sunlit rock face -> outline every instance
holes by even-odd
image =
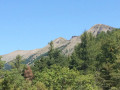
[[[110,26],[102,24],[97,24],[95,25],[88,30],[88,32],[91,32],[95,37],[97,35],[101,32],[105,32],[113,30],[114,28]]]

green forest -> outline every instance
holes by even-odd
[[[41,57],[41,58],[34,60],[34,61],[31,65],[27,65],[23,64],[24,60],[20,55],[16,56],[16,59],[12,62],[8,63],[11,65],[11,69],[7,70],[4,67],[5,62],[1,61],[2,56],[1,58],[0,56],[0,90],[120,90],[120,29],[116,29],[114,30],[106,32],[108,33],[102,32],[96,36],[93,36],[91,33],[85,32],[81,35],[81,43],[77,44],[74,49],[73,53],[70,55],[64,55],[60,49],[54,48],[54,45],[52,41],[49,43],[50,45],[49,51],[48,51],[47,55]]]

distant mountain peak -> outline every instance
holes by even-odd
[[[56,39],[53,41],[65,40],[67,40],[62,37],[60,37]]]
[[[99,26],[104,26],[109,27],[107,26],[111,27],[109,25],[101,24],[96,24],[92,27]]]
[[[63,45],[65,42],[66,44],[68,40],[67,40],[62,37],[60,37],[56,39],[53,41],[55,47],[57,47]]]
[[[107,31],[107,29],[112,29],[114,28],[108,25],[102,24],[97,24],[92,27],[91,28],[101,29],[101,31],[104,27]]]
[[[114,29],[115,28],[107,25],[101,24],[97,24],[95,25],[88,30],[88,32],[90,32],[95,36],[99,34],[99,33],[103,31],[104,32],[110,31]]]
[[[2,55],[3,59],[2,57],[2,60],[7,62],[11,61],[15,59],[17,55],[21,55],[23,58],[28,60],[28,62],[30,62],[38,57],[43,55],[49,51],[49,44],[43,48],[32,50],[18,50],[5,55]],[[73,37],[69,40],[67,40],[62,37],[56,38],[58,39],[53,40],[54,47],[57,48],[61,49],[64,54],[67,55],[71,54],[73,51],[75,46],[79,43],[81,43],[81,41],[80,36],[71,36]],[[112,31],[114,28],[110,26],[102,24],[97,24],[95,25],[88,30],[87,32],[91,32],[94,36],[98,35],[99,33],[103,31],[103,32]]]

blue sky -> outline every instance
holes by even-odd
[[[96,24],[104,24],[119,28],[120,28],[120,0],[0,0],[0,55],[6,54],[16,50],[29,50],[39,48],[41,48],[45,46],[52,40],[59,37],[63,37],[69,40],[72,36],[77,35],[81,35],[83,32],[91,27]]]

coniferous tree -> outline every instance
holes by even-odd
[[[15,63],[14,64],[15,68],[19,69],[20,67],[21,62],[22,58],[20,55],[17,55],[15,59]]]
[[[70,63],[73,64],[72,62],[76,63],[74,62],[78,63],[74,65],[77,66],[75,65],[79,66],[79,69],[77,70],[84,70],[86,73],[86,70],[90,69],[88,70],[95,70],[95,64],[96,60],[95,62],[97,51],[96,47],[95,49],[96,46],[95,41],[95,37],[90,33],[85,32],[81,37],[81,43],[76,46],[73,53],[71,57],[72,59]],[[78,64],[80,65],[77,65]]]
[[[0,68],[1,70],[4,66],[5,62],[1,60],[2,56],[0,56]]]
[[[52,57],[53,59],[54,48],[53,41],[52,41],[48,44],[50,45],[48,54],[51,60]]]
[[[117,46],[115,41],[113,40],[107,39],[106,43],[105,41],[101,48],[101,53],[98,55],[97,60],[99,61],[98,68],[99,72],[100,70],[100,78],[101,84],[104,90],[107,90],[114,86],[115,84],[114,85],[115,81],[111,78],[114,78],[112,76],[113,72],[115,75],[116,71],[115,68],[116,66],[117,56],[119,52],[119,50]]]
[[[33,78],[33,74],[31,69],[29,65],[27,65],[27,67],[24,71],[24,76],[26,79],[27,80],[32,80]]]

